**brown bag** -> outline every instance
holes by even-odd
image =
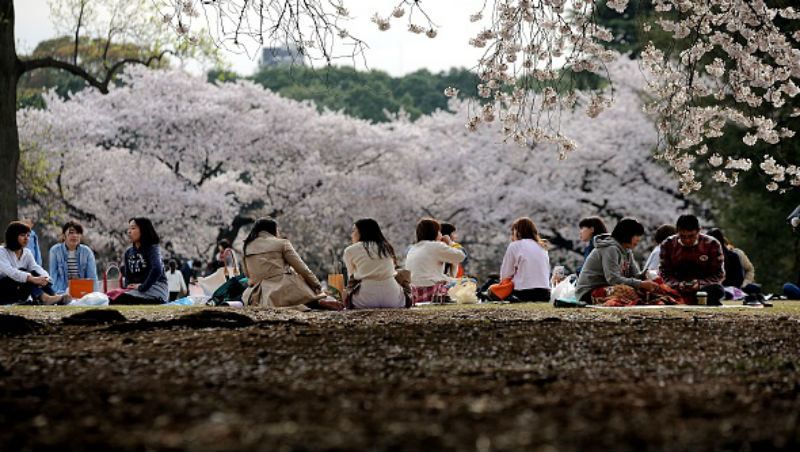
[[[411,271],[404,269],[396,269],[395,279],[403,290],[404,295],[405,299],[405,307],[410,309],[413,305],[411,282]]]

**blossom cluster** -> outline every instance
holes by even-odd
[[[790,124],[793,115],[786,108],[800,91],[800,34],[786,32],[796,26],[800,13],[792,7],[770,8],[764,0],[710,0],[702,2],[688,2],[680,0],[654,0],[654,6],[659,15],[658,26],[686,46],[676,56],[650,44],[642,54],[642,66],[649,76],[648,93],[652,99],[646,110],[655,118],[662,141],[659,155],[679,173],[682,191],[690,192],[701,188],[694,165],[705,164],[714,169],[713,180],[736,185],[740,173],[751,169],[753,161],[761,161],[756,165],[769,179],[767,189],[774,191],[800,186],[800,175],[795,164],[778,161],[768,153],[761,159],[761,151],[749,149],[760,144],[762,149],[774,149],[782,141],[796,135]],[[741,134],[743,147],[728,153],[727,162],[714,149],[718,138],[729,133]]]

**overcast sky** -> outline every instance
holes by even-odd
[[[397,0],[344,0],[354,19],[348,27],[352,34],[366,41],[369,46],[366,55],[369,68],[384,70],[397,77],[424,67],[434,72],[455,67],[474,67],[481,52],[468,46],[468,40],[480,30],[479,24],[469,23],[468,16],[478,10],[482,4],[483,0],[430,0],[426,8],[439,27],[439,35],[434,39],[406,32],[407,18],[393,21],[391,30],[381,33],[369,19],[376,11],[385,17]],[[16,31],[18,52],[23,53],[32,50],[38,42],[55,36],[55,30],[49,14],[48,0],[16,0]],[[226,58],[237,72],[250,75],[256,66],[256,62],[247,56],[227,53]]]

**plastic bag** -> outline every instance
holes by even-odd
[[[74,300],[68,304],[70,306],[109,306],[109,297],[105,294],[101,292],[92,292],[88,294],[77,300]]]
[[[574,284],[574,278],[572,274],[571,276],[563,280],[551,291],[551,295],[550,299],[551,303],[557,300],[574,301],[576,294],[576,288]]]
[[[455,285],[448,289],[448,294],[449,298],[459,304],[474,304],[478,303],[477,292],[477,284],[476,280],[469,278],[463,278],[455,283]]]
[[[189,297],[184,297],[175,300],[166,304],[166,305],[171,306],[192,306],[194,305],[194,301]]]

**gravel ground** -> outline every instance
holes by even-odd
[[[492,305],[425,308],[408,311],[317,312],[175,308],[123,308],[115,310],[28,307],[0,309],[0,449],[5,450],[415,450],[627,450],[798,449],[800,406],[800,302],[778,302],[772,309],[557,310],[545,305]]]

